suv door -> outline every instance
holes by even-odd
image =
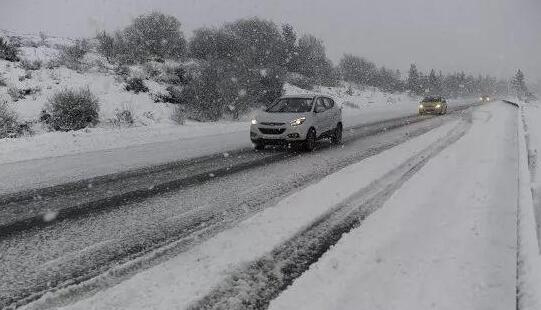
[[[327,127],[328,120],[327,111],[323,97],[318,97],[315,104],[314,111],[314,126],[316,130],[318,136],[328,130]]]
[[[330,98],[325,97],[327,98],[324,98],[324,102],[327,109],[327,130],[331,130],[335,129],[336,125],[338,122],[339,117],[340,113],[339,109],[335,106],[335,101]]]

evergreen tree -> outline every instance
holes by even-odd
[[[430,94],[433,95],[440,95],[441,93],[441,87],[440,82],[435,70],[433,68],[429,73],[428,77],[428,81],[427,90],[428,88]]]
[[[407,87],[410,92],[417,95],[421,95],[423,92],[421,84],[421,77],[419,72],[415,64],[411,64],[408,74],[407,83]]]
[[[519,69],[515,75],[511,82],[512,88],[515,94],[519,99],[523,99],[526,95],[528,91],[527,88],[525,81],[525,77],[522,71]]]

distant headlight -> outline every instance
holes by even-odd
[[[424,108],[423,104],[421,104],[420,103],[419,108]]]
[[[256,125],[257,124],[257,120],[255,119],[254,118],[251,122],[252,125]]]
[[[441,106],[441,104],[438,104],[437,103],[436,108],[440,108]]]
[[[298,126],[304,123],[306,119],[305,117],[301,117],[301,118],[296,119],[290,122],[290,125],[294,127],[297,126]]]
[[[483,101],[484,98],[482,97],[480,97],[480,101]]]
[[[489,101],[491,100],[490,97],[487,97],[486,100]]]

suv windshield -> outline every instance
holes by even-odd
[[[423,99],[422,102],[438,102],[442,100],[440,97],[427,97]]]
[[[313,98],[282,98],[277,100],[274,104],[269,107],[266,111],[270,113],[303,113],[312,111],[313,102]]]

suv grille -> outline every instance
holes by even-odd
[[[276,129],[272,128],[259,128],[260,132],[264,134],[276,135],[281,134],[285,132],[285,128]]]
[[[273,122],[261,122],[262,125],[271,126],[280,126],[285,125],[285,123]]]

